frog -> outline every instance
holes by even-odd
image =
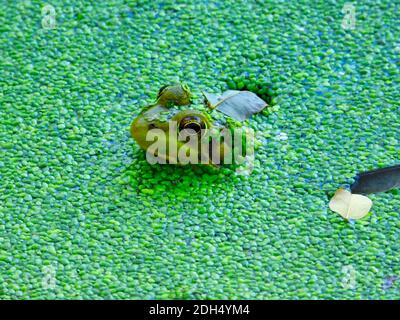
[[[161,150],[156,150],[155,155],[162,163],[177,164],[187,164],[187,162],[183,162],[176,152],[170,152],[186,147],[184,150],[192,156],[191,163],[202,164],[219,169],[226,161],[226,155],[232,152],[232,144],[225,141],[225,138],[216,144],[212,142],[216,134],[230,130],[238,126],[238,123],[230,120],[223,116],[218,114],[219,112],[199,106],[195,109],[192,104],[192,100],[193,96],[188,86],[182,83],[176,83],[163,86],[159,89],[155,102],[143,108],[139,114],[132,122],[130,128],[130,132],[132,137],[140,147],[148,152],[154,143],[154,139],[148,139],[149,132],[151,131],[165,134],[158,136],[159,141],[166,144],[166,148]],[[195,143],[188,144],[187,139],[196,136]],[[206,146],[203,145],[206,140]]]

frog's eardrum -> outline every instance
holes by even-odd
[[[400,188],[400,165],[396,165],[391,167],[383,168],[361,173],[356,176],[355,181],[351,187],[352,193],[362,194],[366,194],[380,192],[384,192],[396,188]]]
[[[221,112],[238,121],[243,121],[247,119],[254,114],[259,112],[263,110],[267,105],[267,103],[252,92],[246,91],[229,90],[219,95],[212,94],[203,92],[207,105],[212,109],[216,109]]]

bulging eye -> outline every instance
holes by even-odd
[[[196,116],[187,116],[183,118],[182,119],[179,123],[179,127],[178,128],[180,133],[183,130],[187,129],[191,129],[192,130],[197,134],[199,134],[200,133],[202,129],[206,129],[206,125],[205,123],[200,117]]]

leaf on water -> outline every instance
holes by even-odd
[[[360,219],[367,215],[370,210],[372,206],[372,201],[368,197],[361,195],[357,194],[353,194],[345,189],[338,189],[333,197],[329,203],[329,208],[333,211],[339,214],[346,219]]]
[[[355,181],[351,187],[351,191],[355,193],[364,194],[379,192],[384,192],[396,188],[400,188],[400,165],[395,165],[397,166],[388,167],[360,173],[355,177]]]
[[[204,97],[207,104],[209,108],[217,110],[229,116],[238,121],[243,121],[247,119],[252,115],[261,111],[267,106],[267,103],[252,92],[246,91],[228,90],[220,95],[210,94],[212,93],[203,92]]]

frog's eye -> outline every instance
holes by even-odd
[[[179,123],[179,132],[186,129],[190,129],[194,131],[197,135],[198,134],[200,133],[202,129],[206,129],[206,124],[200,117],[196,116],[189,116],[182,118],[182,119]]]
[[[159,90],[157,95],[157,99],[160,98],[160,97],[165,89],[170,85],[166,85],[162,86]]]
[[[190,93],[190,88],[187,86],[189,85],[183,84],[182,85],[183,90],[187,93]]]

